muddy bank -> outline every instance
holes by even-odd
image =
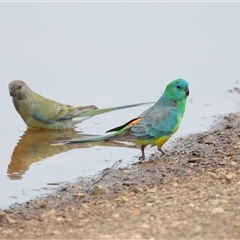
[[[2,239],[29,239],[33,238],[54,239],[76,238],[81,239],[173,239],[188,238],[192,239],[213,238],[235,239],[240,238],[240,113],[234,113],[226,116],[208,132],[190,135],[186,137],[177,139],[172,149],[168,149],[168,156],[163,158],[153,156],[151,161],[132,165],[129,169],[120,169],[108,172],[88,193],[84,191],[97,179],[81,180],[75,184],[68,184],[60,187],[58,191],[45,198],[39,198],[23,204],[14,205],[0,213],[0,233]],[[199,139],[188,146],[187,143]],[[202,135],[211,134],[202,138]]]

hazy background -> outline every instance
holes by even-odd
[[[240,3],[234,3],[0,3],[0,90],[0,105],[2,112],[0,122],[1,149],[0,154],[0,185],[1,189],[0,207],[29,198],[33,195],[32,189],[40,189],[50,181],[71,181],[77,177],[92,174],[122,158],[125,163],[137,160],[140,151],[135,149],[104,147],[77,149],[48,157],[40,156],[38,163],[29,164],[29,169],[21,173],[21,179],[13,180],[7,173],[14,148],[27,128],[15,110],[8,92],[8,83],[15,79],[22,79],[35,91],[46,97],[65,103],[76,105],[84,105],[95,104],[99,107],[105,107],[147,101],[155,101],[159,98],[167,83],[176,78],[184,78],[190,83],[190,94],[184,119],[181,127],[176,136],[206,130],[213,121],[213,116],[239,110],[240,95],[227,91],[237,85],[240,74]],[[82,130],[86,133],[102,134],[108,129],[123,123],[139,115],[147,106],[110,113],[94,118],[79,125],[77,130]]]

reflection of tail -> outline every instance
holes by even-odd
[[[117,110],[128,108],[140,106],[148,104],[152,104],[155,102],[145,102],[147,103],[142,103],[126,105],[122,106],[108,108],[98,109],[91,109],[84,111],[77,116],[78,117],[90,117],[101,114]]]

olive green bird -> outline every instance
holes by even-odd
[[[59,141],[59,143],[71,144],[76,143],[94,142],[101,141],[107,141],[111,140],[116,141],[126,141],[135,143],[137,145],[141,146],[142,156],[138,159],[145,159],[145,155],[144,150],[147,145],[157,146],[159,151],[163,154],[165,154],[162,147],[178,129],[180,126],[185,110],[187,96],[189,95],[188,82],[183,79],[176,79],[168,84],[163,94],[157,102],[151,107],[145,111],[138,117],[133,119],[126,123],[121,126],[111,129],[106,132],[115,132],[108,135],[95,137],[81,138],[72,139],[72,140]]]
[[[108,108],[99,109],[94,105],[85,106],[81,106],[75,107],[70,105],[62,104],[44,97],[31,90],[29,86],[24,82],[20,80],[13,80],[9,85],[9,91],[13,101],[15,108],[29,128],[46,129],[56,130],[57,129],[72,129],[76,124],[81,122],[94,116],[116,110],[133,107],[139,106],[150,103],[141,103],[121,106]]]

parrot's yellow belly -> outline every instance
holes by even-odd
[[[138,145],[149,145],[156,146],[160,147],[164,145],[167,140],[172,136],[172,134],[170,135],[164,136],[154,139],[145,139],[137,140],[136,143]]]

